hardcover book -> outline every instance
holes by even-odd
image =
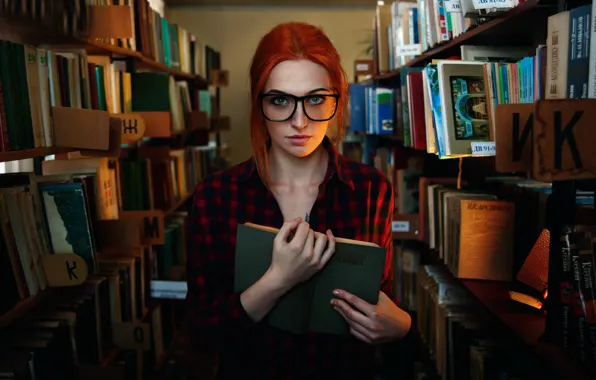
[[[313,332],[342,335],[350,334],[348,325],[338,312],[334,310],[330,303],[333,298],[332,290],[342,289],[351,293],[371,304],[377,304],[379,295],[387,250],[372,243],[340,238],[336,238],[336,247],[334,255],[324,268],[308,280],[297,285],[280,298],[267,317],[267,322],[272,326],[298,334]],[[250,287],[264,275],[270,266],[274,239],[279,229],[247,223],[238,225],[236,245],[234,291],[241,292]]]

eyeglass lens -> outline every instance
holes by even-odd
[[[292,116],[297,107],[297,99],[291,96],[282,94],[270,94],[262,97],[262,109],[265,117],[270,120],[275,121],[283,121],[287,120]],[[326,121],[333,117],[337,106],[337,99],[331,96],[312,94],[305,97],[302,102],[306,116],[313,121]]]

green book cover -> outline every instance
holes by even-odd
[[[343,289],[372,304],[377,304],[387,251],[375,244],[347,239],[336,238],[336,250],[332,258],[323,269],[304,283],[300,283],[279,299],[276,305],[268,315],[267,322],[272,326],[298,334],[313,332],[341,335],[349,334],[348,324],[330,305],[333,289]],[[264,275],[270,265],[274,239],[277,233],[277,229],[247,223],[238,225],[236,242],[234,290],[238,292],[246,290]]]

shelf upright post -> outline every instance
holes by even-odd
[[[560,285],[561,277],[562,254],[560,238],[561,234],[571,232],[576,214],[576,192],[575,181],[571,180],[565,181],[552,181],[552,191],[548,198],[546,208],[546,217],[545,226],[550,232],[549,259],[548,284],[548,295],[545,301],[546,318],[545,331],[543,337],[547,342],[554,343],[561,347],[563,343],[563,322],[561,289]],[[557,12],[561,12],[566,11],[569,5],[568,0],[556,0]]]

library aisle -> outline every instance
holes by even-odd
[[[245,131],[231,125],[249,126],[248,117],[237,117],[250,98],[243,99],[250,58],[239,44],[261,36],[277,22],[319,20],[338,49],[350,80],[346,132],[338,144],[341,154],[379,169],[391,181],[395,195],[393,226],[395,296],[414,321],[408,345],[383,344],[378,378],[413,380],[587,380],[596,378],[596,219],[594,209],[596,85],[596,2],[541,0],[423,0],[407,1],[331,0],[323,7],[311,0],[168,0],[34,0],[0,1],[0,280],[0,379],[216,380],[218,351],[208,346],[191,353],[185,305],[189,214],[194,188],[208,175],[236,164],[229,153],[248,148]],[[247,20],[245,33],[232,35],[229,26],[240,27],[239,20]],[[359,25],[371,26],[363,35]],[[356,36],[365,35],[365,47]]]
[[[66,2],[46,1],[0,1],[0,277],[4,286],[0,300],[0,378],[18,379],[186,379],[185,336],[184,284],[189,211],[194,188],[206,175],[229,165],[219,134],[229,130],[230,121],[219,106],[220,87],[227,86],[227,73],[221,66],[221,54],[180,25],[171,22],[144,0],[119,2],[75,0]]]
[[[393,229],[395,252],[395,286],[402,304],[415,318],[418,346],[413,358],[412,378],[453,380],[474,379],[594,379],[596,375],[595,253],[594,180],[595,175],[593,118],[596,70],[595,2],[586,1],[560,2],[544,0],[533,1],[419,0],[413,2],[393,1],[377,5],[374,20],[373,57],[354,61],[354,77],[350,86],[350,130],[342,145],[344,154],[378,168],[393,181],[396,196]],[[390,378],[400,371],[397,357],[386,358]]]

